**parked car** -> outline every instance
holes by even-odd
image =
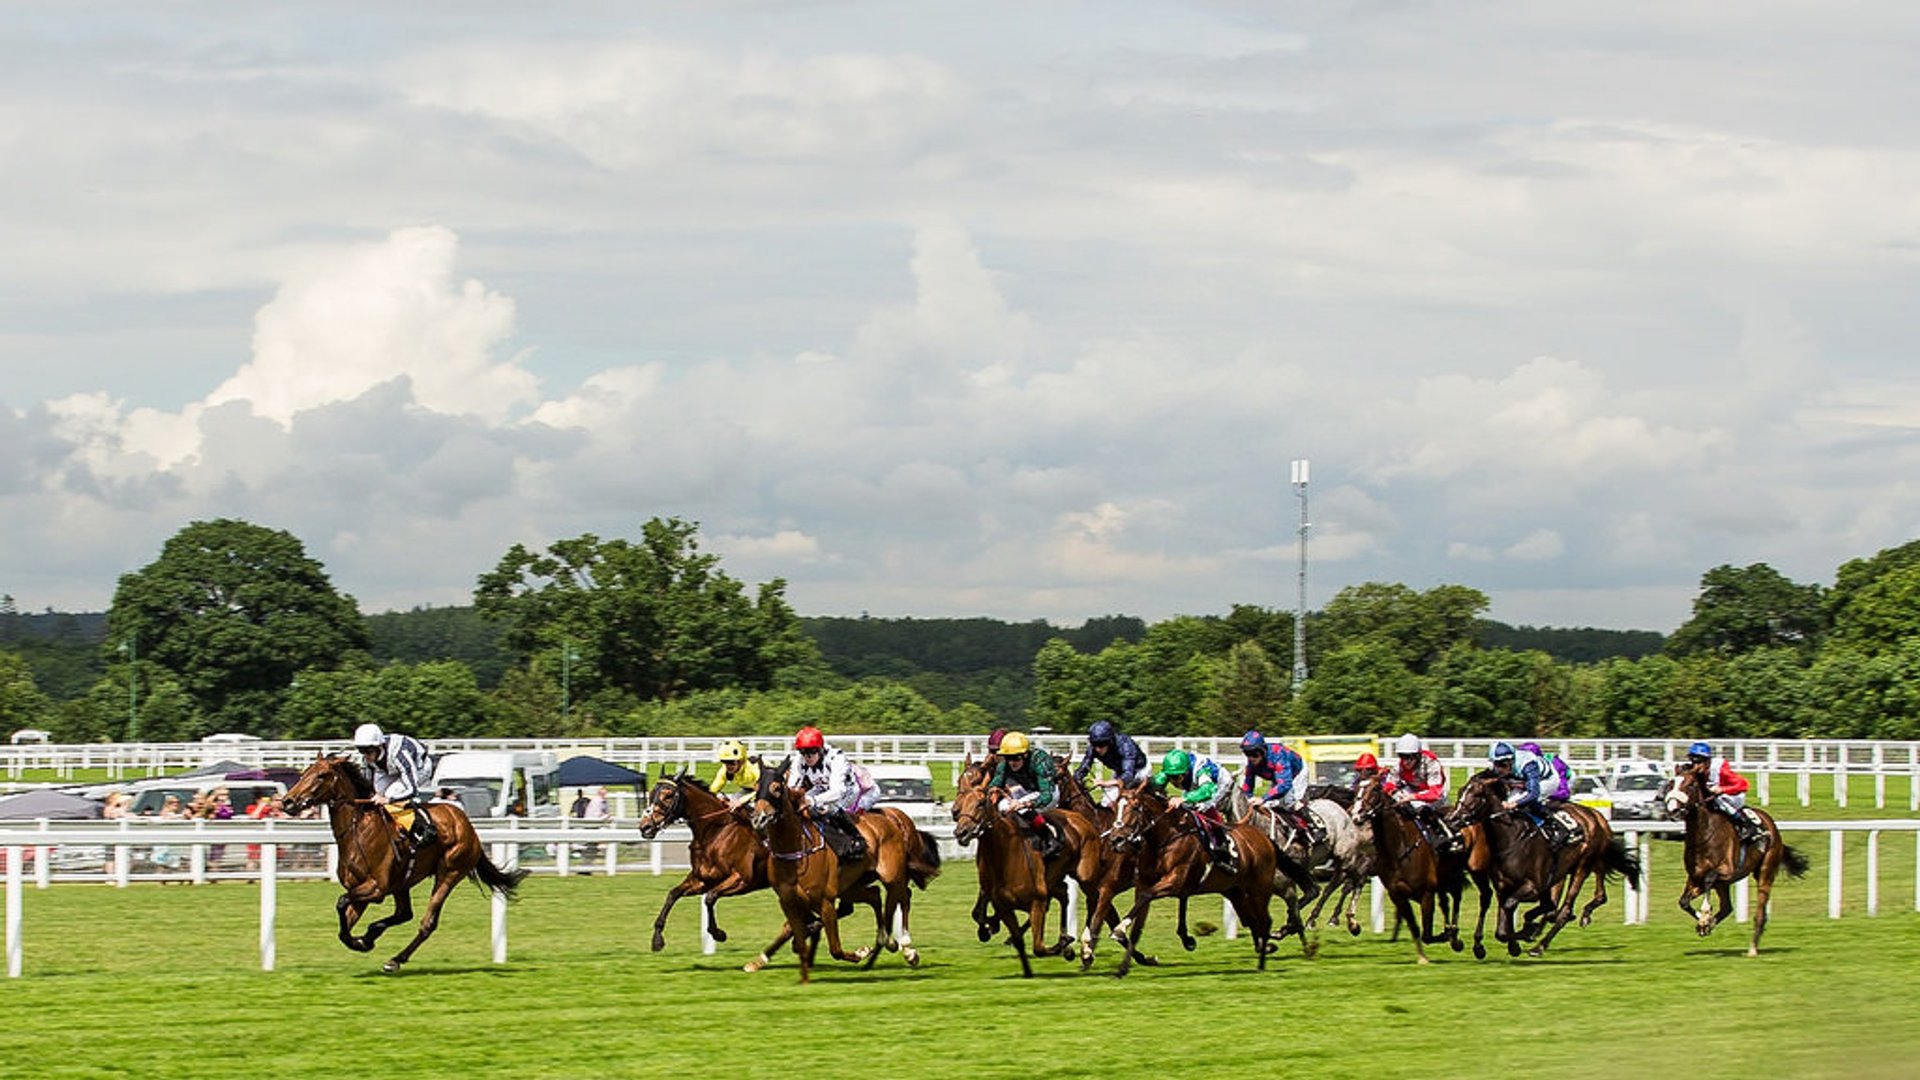
[[[1660,803],[1660,793],[1667,779],[1664,773],[1657,770],[1653,772],[1630,771],[1617,778],[1610,787],[1614,820],[1655,820],[1663,817],[1663,809]]]
[[[465,751],[446,754],[438,762],[428,790],[449,789],[471,819],[509,816],[560,817],[559,786],[554,779],[558,767],[553,753],[543,751]]]
[[[1613,799],[1603,779],[1596,776],[1576,776],[1570,781],[1571,801],[1596,810],[1604,818],[1611,820],[1613,816]]]

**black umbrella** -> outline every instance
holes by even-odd
[[[102,817],[102,805],[92,800],[54,790],[43,789],[25,793],[0,800],[0,819],[17,820],[30,820],[42,818],[63,820],[94,819]]]

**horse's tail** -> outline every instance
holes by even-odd
[[[1794,848],[1783,844],[1782,863],[1791,878],[1802,878],[1810,869],[1810,865],[1805,856]]]
[[[1620,872],[1634,889],[1641,889],[1642,869],[1638,854],[1628,847],[1623,837],[1615,837],[1605,851],[1602,876],[1614,872]]]
[[[483,890],[502,895],[509,901],[517,900],[517,888],[524,879],[529,876],[530,871],[524,868],[516,868],[510,871],[501,869],[492,862],[483,848],[471,876]]]
[[[912,839],[917,842],[907,844],[907,871],[912,884],[924,890],[933,878],[938,877],[942,867],[942,860],[937,841],[933,836],[912,828]]]

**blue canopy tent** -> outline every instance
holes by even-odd
[[[554,776],[554,783],[560,787],[622,786],[630,785],[644,792],[648,780],[644,773],[588,755],[582,755],[566,759],[560,763]]]

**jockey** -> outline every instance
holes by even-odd
[[[1551,768],[1555,781],[1553,792],[1545,796],[1549,801],[1565,802],[1571,800],[1571,770],[1558,756],[1547,754],[1537,742],[1529,741],[1519,744],[1519,751],[1528,751],[1541,757]]]
[[[1398,764],[1382,781],[1383,789],[1392,796],[1397,804],[1408,809],[1423,826],[1437,825],[1441,832],[1442,842],[1439,846],[1452,847],[1456,838],[1441,812],[1446,804],[1448,781],[1447,770],[1434,753],[1426,747],[1416,734],[1406,733],[1394,742]]]
[[[1240,748],[1246,759],[1246,766],[1241,775],[1240,788],[1248,799],[1252,799],[1257,781],[1265,779],[1270,783],[1261,804],[1273,811],[1286,811],[1289,822],[1297,828],[1311,832],[1311,825],[1300,811],[1296,788],[1304,784],[1306,775],[1304,761],[1298,753],[1286,745],[1278,743],[1269,744],[1258,730],[1249,730],[1242,738]]]
[[[1367,783],[1382,777],[1382,769],[1375,755],[1363,751],[1354,762],[1354,775],[1350,788],[1356,793]]]
[[[1037,847],[1044,860],[1060,852],[1060,841],[1043,816],[1043,811],[1055,808],[1058,802],[1058,792],[1053,779],[1056,766],[1052,756],[1043,749],[1031,745],[1027,736],[1014,730],[1003,737],[996,758],[996,763],[988,787],[1005,789],[1006,795],[998,805],[1001,812],[1013,814],[1029,830],[1029,838]]]
[[[1109,798],[1119,786],[1149,777],[1150,768],[1145,755],[1130,737],[1118,731],[1112,723],[1106,720],[1094,721],[1088,731],[1088,746],[1084,756],[1074,772],[1074,778],[1083,784],[1096,763],[1106,766],[1113,774],[1111,779],[1099,781],[1098,786],[1107,788]]]
[[[721,766],[712,783],[711,789],[715,794],[728,799],[736,808],[751,799],[757,788],[760,774],[758,766],[748,760],[744,745],[738,740],[727,740],[717,745],[715,757]],[[732,788],[734,792],[730,797],[727,788]]]
[[[804,794],[804,804],[812,818],[820,823],[836,853],[844,861],[866,857],[867,845],[850,815],[869,809],[876,797],[875,789],[861,784],[854,768],[844,752],[826,744],[823,733],[817,727],[807,726],[797,731],[793,745],[797,753],[789,767],[788,785]]]
[[[1229,873],[1237,872],[1232,851],[1226,841],[1226,824],[1219,808],[1231,791],[1223,770],[1209,758],[1195,756],[1185,750],[1176,748],[1167,752],[1159,768],[1151,779],[1156,788],[1163,788],[1170,784],[1185,792],[1176,806],[1191,812],[1213,860]]]
[[[426,745],[414,737],[398,733],[387,734],[375,723],[365,722],[354,730],[353,741],[374,789],[373,802],[385,808],[400,829],[407,833],[416,851],[434,839],[436,834],[421,791],[431,771]]]
[[[1001,728],[996,728],[989,734],[987,742],[987,750],[989,755],[997,755],[1003,740],[1007,733],[1007,729]]]
[[[1726,758],[1715,758],[1710,744],[1697,740],[1688,747],[1688,767],[1700,773],[1710,794],[1712,807],[1732,819],[1742,843],[1749,843],[1759,838],[1761,829],[1749,820],[1744,812],[1748,781],[1735,770]]]
[[[1523,811],[1532,822],[1541,829],[1551,843],[1558,847],[1563,839],[1543,796],[1542,785],[1552,770],[1539,754],[1528,751],[1517,751],[1510,743],[1499,742],[1494,749],[1490,760],[1495,771],[1506,780],[1511,794],[1504,804],[1504,809]]]

